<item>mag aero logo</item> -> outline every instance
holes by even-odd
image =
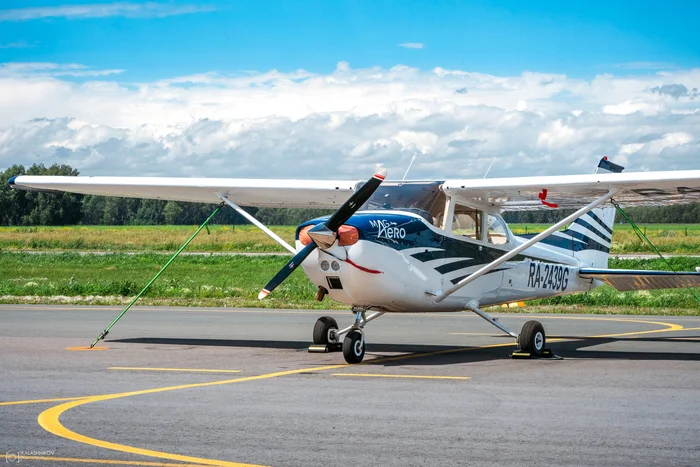
[[[377,238],[382,239],[387,239],[391,240],[396,239],[404,239],[406,236],[406,232],[405,228],[401,227],[397,227],[397,223],[385,220],[370,220],[369,222],[372,228],[377,229]]]

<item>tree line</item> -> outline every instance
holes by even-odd
[[[77,176],[79,172],[68,165],[53,165],[47,168],[42,164],[35,164],[27,169],[20,165],[15,165],[0,173],[0,226],[11,226],[100,225],[188,225],[199,224],[215,210],[215,204],[100,196],[65,193],[42,193],[10,189],[8,182],[11,177],[18,175],[50,175]],[[244,209],[267,225],[297,225],[307,220],[332,213],[333,211],[318,209],[289,209],[248,207]],[[221,209],[210,223],[228,225],[239,225],[250,223],[231,208]]]
[[[57,164],[46,167],[42,164],[35,164],[28,168],[16,164],[0,173],[0,226],[69,225],[191,225],[200,223],[215,209],[213,204],[143,199],[108,197],[67,193],[39,193],[11,189],[7,181],[15,175],[53,175],[76,176],[80,173],[69,165]],[[631,208],[626,211],[636,223],[700,223],[700,203],[687,205]],[[307,220],[332,213],[328,210],[309,209],[260,208],[244,208],[266,225],[297,225]],[[503,217],[508,223],[554,223],[573,211],[553,210],[506,212]],[[212,220],[213,224],[236,225],[249,223],[231,208],[220,211]],[[617,222],[622,221],[618,213]]]

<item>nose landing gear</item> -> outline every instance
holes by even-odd
[[[313,345],[309,347],[309,352],[315,352],[322,353],[338,351],[342,351],[346,362],[352,364],[361,363],[365,354],[365,337],[363,329],[366,324],[384,314],[385,312],[375,312],[366,317],[367,308],[357,307],[353,307],[352,311],[355,313],[355,318],[354,323],[346,328],[339,330],[335,319],[328,316],[321,317],[315,322],[313,333]],[[340,340],[343,335],[345,336],[341,344]]]

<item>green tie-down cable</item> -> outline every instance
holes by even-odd
[[[696,292],[672,266],[669,262],[632,220],[620,206],[613,200],[610,201],[617,210],[626,220],[631,226],[640,239],[644,240],[653,250],[666,264],[672,272],[674,272],[684,285],[696,299],[700,304],[700,297]]]
[[[188,245],[197,235],[202,229],[206,227],[210,220],[216,215],[223,205],[223,203],[214,210],[214,211],[194,233],[189,238],[150,281],[133,299],[126,307],[113,321],[97,338],[90,346],[91,350],[99,341],[104,339],[110,330],[134,304],[151,286],[176,258]]]

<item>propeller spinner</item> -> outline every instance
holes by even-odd
[[[327,221],[318,224],[309,230],[308,234],[312,241],[292,258],[272,279],[259,293],[258,299],[262,300],[268,295],[288,277],[309,255],[315,248],[329,249],[336,241],[339,229],[372,195],[385,179],[387,173],[386,169],[381,169],[354,193],[350,197]]]

